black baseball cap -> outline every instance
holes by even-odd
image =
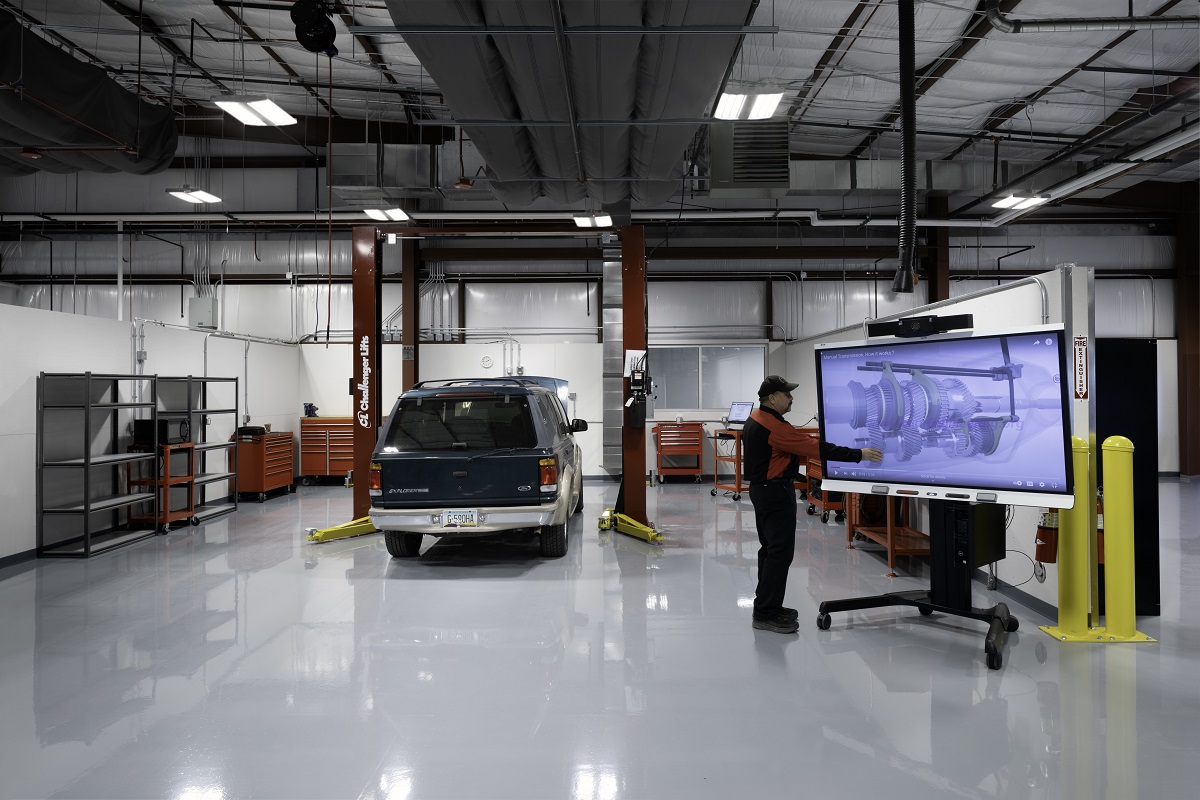
[[[761,383],[758,392],[759,399],[762,399],[776,392],[789,392],[794,389],[799,385],[788,381],[783,377],[778,375],[770,375]]]

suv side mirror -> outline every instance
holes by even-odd
[[[588,424],[586,420],[576,418],[572,420],[570,428],[573,433],[576,432],[586,431],[588,428]]]

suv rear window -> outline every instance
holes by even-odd
[[[420,450],[486,450],[504,448],[531,448],[536,446],[536,433],[532,425],[528,396],[509,397],[485,395],[403,399],[387,429],[382,452],[398,452]]]

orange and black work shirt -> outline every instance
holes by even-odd
[[[859,462],[862,456],[860,449],[843,447],[820,441],[810,434],[802,433],[790,424],[777,412],[760,406],[752,412],[742,432],[743,462],[743,478],[749,482],[756,483],[778,479],[793,480],[799,476],[802,464],[811,458],[823,458],[836,461]]]

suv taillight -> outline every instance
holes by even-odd
[[[371,462],[368,475],[368,487],[369,491],[374,492],[381,493],[381,464],[377,462]]]
[[[544,493],[556,491],[558,478],[558,460],[556,456],[543,458],[539,459],[539,475],[540,491]]]

